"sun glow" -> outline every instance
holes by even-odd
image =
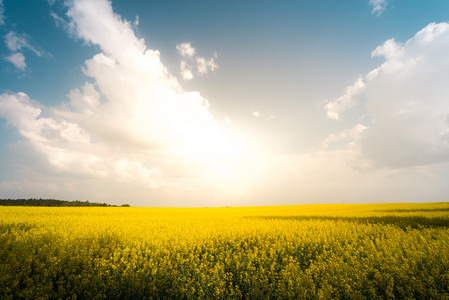
[[[250,151],[249,147],[245,146],[245,143],[243,139],[232,135],[218,127],[205,129],[193,130],[186,129],[182,134],[183,140],[178,142],[177,154],[191,160],[200,166],[217,171],[217,175],[226,177],[226,173],[228,175],[235,172],[231,172],[232,166],[236,160],[240,160],[247,156]]]
[[[239,195],[244,195],[257,180],[261,175],[261,169],[266,163],[262,160],[266,153],[261,150],[267,147],[261,147],[261,142],[252,137],[246,136],[242,134],[237,134],[218,126],[193,130],[187,126],[184,128],[181,140],[175,141],[175,156],[182,159],[185,162],[198,178],[203,186],[207,185],[226,194]]]

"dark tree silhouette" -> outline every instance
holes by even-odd
[[[40,199],[31,198],[29,199],[0,199],[0,206],[31,206],[54,207],[113,207],[117,206],[104,203],[98,203],[86,201],[78,201],[80,200],[72,201],[60,200],[50,199],[46,199],[38,198]],[[121,206],[129,206],[127,203]]]

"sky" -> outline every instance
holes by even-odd
[[[324,203],[429,202],[447,201],[449,168],[449,2],[441,0],[417,1],[394,0],[242,1],[35,0],[0,0],[0,198],[46,198],[144,206],[193,207],[315,204]]]

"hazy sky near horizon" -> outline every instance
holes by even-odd
[[[134,206],[196,206],[277,205],[315,203],[413,202],[447,201],[449,166],[449,1],[364,0],[360,1],[196,1],[78,0],[0,0],[0,198],[47,198],[130,204]]]

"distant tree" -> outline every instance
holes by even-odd
[[[130,207],[130,205],[128,204],[122,204],[121,207]]]
[[[97,203],[86,201],[81,201],[77,200],[73,201],[60,200],[50,199],[43,199],[41,198],[37,199],[32,198],[28,199],[0,199],[0,206],[32,206],[55,207],[104,207],[117,206],[115,205],[111,205],[104,203]]]

